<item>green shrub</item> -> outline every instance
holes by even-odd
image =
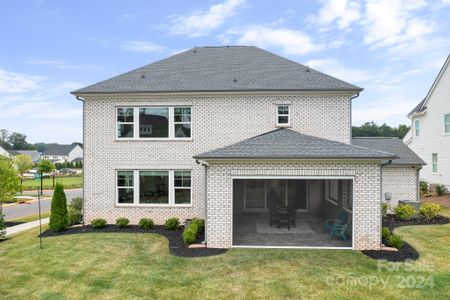
[[[141,229],[148,230],[155,228],[154,227],[154,223],[152,219],[146,218],[141,218],[138,225]]]
[[[429,220],[435,218],[441,210],[441,206],[439,204],[431,203],[424,203],[420,208],[420,214],[424,217]]]
[[[120,228],[125,228],[127,227],[129,223],[129,219],[125,218],[120,218],[116,219],[116,226],[118,226]]]
[[[388,245],[395,248],[399,249],[403,247],[404,243],[404,242],[400,236],[393,234],[388,238]]]
[[[191,222],[191,224],[193,223],[197,225],[198,227],[198,232],[204,232],[204,224],[205,224],[203,219],[197,218],[193,218]]]
[[[431,192],[426,192],[425,195],[425,197],[429,197],[433,196]]]
[[[387,212],[389,207],[389,205],[385,203],[383,203],[382,206],[382,216],[385,217],[387,216]]]
[[[4,215],[2,214],[0,214],[0,240],[3,240],[5,238],[6,232],[6,224],[4,219]]]
[[[396,206],[394,210],[396,217],[401,220],[405,220],[409,219],[416,214],[416,210],[415,209],[412,205],[406,204],[401,204]]]
[[[165,228],[168,230],[176,230],[180,228],[180,222],[178,218],[174,217],[167,219],[165,223]]]
[[[106,227],[107,222],[106,221],[105,219],[101,218],[96,218],[98,219],[93,219],[91,222],[92,227],[95,228],[102,228]]]
[[[54,231],[60,231],[64,230],[68,227],[69,223],[69,219],[67,207],[67,203],[66,196],[64,190],[63,185],[59,183],[56,183],[52,198],[51,207],[51,211],[49,224],[49,228]]]
[[[78,224],[82,222],[82,212],[83,202],[83,198],[77,197],[78,198],[73,198],[69,205],[68,209],[69,219],[69,225],[71,225]]]
[[[381,231],[382,237],[384,240],[388,240],[388,239],[390,236],[391,235],[390,230],[388,227],[382,227],[382,233]]]
[[[428,183],[425,181],[420,181],[420,191],[423,193],[427,193],[428,191]]]
[[[198,226],[196,225],[192,226],[189,226],[184,230],[182,235],[183,241],[187,244],[192,244],[196,240],[198,232]]]
[[[448,190],[447,189],[445,185],[441,184],[437,185],[436,185],[435,189],[437,194],[440,196],[444,195]]]

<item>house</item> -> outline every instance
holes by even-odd
[[[426,96],[408,115],[411,120],[411,128],[404,139],[405,144],[421,157],[426,163],[421,172],[420,178],[425,181],[432,184],[443,184],[450,188],[450,66],[449,68],[450,55],[441,69]]]
[[[380,249],[382,186],[381,169],[384,162],[401,158],[389,149],[371,148],[353,144],[351,134],[351,102],[363,89],[256,47],[248,46],[228,46],[223,47],[197,47],[104,81],[72,92],[83,103],[84,121],[84,209],[85,223],[100,217],[113,224],[118,217],[128,217],[133,224],[146,217],[161,225],[170,217],[177,217],[182,221],[195,217],[206,218],[206,241],[208,247],[305,247],[359,249]],[[337,217],[342,221],[339,228],[340,237],[329,237],[333,231],[324,230],[324,224],[332,224]],[[418,193],[415,176],[412,184],[403,185],[412,194]],[[391,178],[400,188],[404,183],[404,178]]]
[[[33,163],[35,163],[39,162],[41,154],[41,153],[35,150],[10,150],[8,151],[11,156],[23,155],[27,155],[31,157]]]
[[[83,157],[83,149],[77,144],[63,145],[58,144],[54,145],[50,145],[41,155],[41,159],[48,159],[55,163],[73,162],[75,160]]]
[[[9,152],[2,147],[0,145],[0,155],[6,156],[8,157],[10,156]]]

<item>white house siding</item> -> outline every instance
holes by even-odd
[[[78,158],[83,158],[83,150],[78,144],[76,147],[72,149],[68,156],[68,161],[71,162],[75,159]]]
[[[390,203],[391,206],[396,206],[399,200],[419,200],[418,195],[417,168],[412,166],[401,166],[389,165],[383,167],[382,172],[382,187],[383,193],[382,198],[385,199],[385,193],[391,193],[392,197]]]
[[[353,205],[353,211],[354,245],[357,250],[380,248],[381,205],[380,198],[380,166],[375,162],[309,161],[257,162],[236,162],[211,162],[208,171],[208,199],[207,204],[208,208],[207,223],[207,241],[209,247],[228,248],[232,246],[232,219],[233,213],[232,202],[232,180],[233,176],[340,176],[350,176],[354,178],[353,188],[354,192]]]
[[[447,66],[431,93],[426,104],[427,109],[424,115],[412,118],[412,132],[413,136],[411,140],[407,145],[428,164],[421,169],[420,178],[431,183],[440,184],[444,184],[450,187],[450,134],[444,134],[444,115],[450,113],[450,68]],[[438,173],[432,173],[432,153],[438,153]],[[416,138],[414,128],[414,121],[420,119],[420,136]]]
[[[0,155],[8,157],[10,156],[9,152],[4,149],[4,148],[0,146]]]
[[[264,94],[258,95],[243,94],[239,95],[196,95],[171,95],[125,96],[121,95],[95,96],[84,96],[84,174],[85,222],[100,217],[104,218],[113,223],[117,217],[128,217],[132,223],[137,223],[141,217],[151,217],[159,224],[163,223],[167,218],[175,216],[182,220],[195,216],[204,217],[204,175],[202,167],[196,164],[193,155],[237,142],[276,129],[276,104],[290,104],[292,130],[307,134],[348,143],[350,142],[350,94],[301,94],[280,96]],[[116,207],[116,169],[192,169],[192,207]],[[188,141],[175,140],[149,141],[138,140],[134,141],[116,140],[116,106],[151,106],[153,105],[165,106],[192,105],[192,140]]]

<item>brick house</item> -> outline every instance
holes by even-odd
[[[119,217],[128,217],[134,224],[144,217],[149,217],[159,224],[174,216],[184,220],[195,217],[206,218],[206,240],[208,247],[224,248],[246,246],[380,249],[382,185],[382,166],[404,157],[388,149],[361,146],[351,138],[351,102],[363,89],[255,47],[229,46],[195,48],[110,79],[73,92],[83,103],[84,119],[84,216],[86,222],[101,217],[112,223]],[[396,187],[404,187],[409,195],[417,195],[416,176],[402,178],[390,176]],[[343,236],[329,238],[330,232],[324,228],[325,221],[341,217]],[[398,170],[421,166],[415,161],[408,165],[397,165]]]

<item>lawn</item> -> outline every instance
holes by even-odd
[[[37,220],[39,220],[39,216],[37,213],[36,215],[32,215],[24,217],[17,218],[8,220],[9,223],[20,223],[31,222]],[[41,218],[46,218],[50,216],[50,212],[45,212],[41,214]]]
[[[450,224],[444,225],[403,227],[395,230],[421,252],[421,259],[409,265],[403,263],[389,264],[390,268],[398,265],[399,271],[387,270],[386,265],[379,271],[377,262],[358,252],[346,250],[293,250],[259,249],[233,249],[222,255],[203,258],[187,258],[175,257],[169,253],[166,238],[155,234],[95,233],[45,238],[43,242],[44,249],[40,251],[36,230],[32,230],[0,243],[0,266],[4,271],[0,273],[0,299],[125,299],[138,298],[187,299],[247,298],[378,299],[384,298],[409,299],[448,299],[450,293]],[[379,281],[384,280],[386,287]],[[434,286],[430,287],[431,280]]]
[[[66,189],[73,188],[81,188],[83,185],[83,177],[81,176],[70,176],[66,177],[59,177],[55,178],[55,182],[59,182],[63,184]],[[38,189],[39,186],[40,188],[40,180],[29,179],[23,181],[23,189],[26,190],[34,190]],[[46,189],[53,189],[53,179],[51,178],[45,178],[43,181],[43,188]]]

